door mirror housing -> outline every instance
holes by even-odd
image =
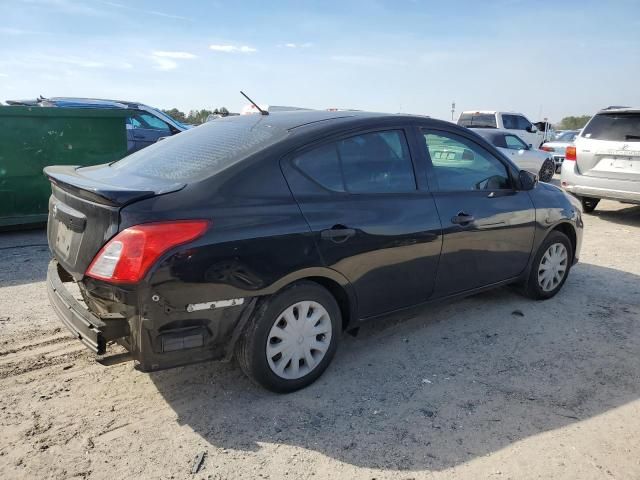
[[[532,133],[536,133],[537,131],[537,129],[535,125],[531,124],[526,129],[527,132]]]
[[[519,175],[519,179],[521,190],[527,191],[535,188],[538,182],[538,176],[532,173],[525,170],[520,170]]]

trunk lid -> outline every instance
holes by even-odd
[[[81,279],[92,260],[103,245],[118,232],[121,208],[136,201],[182,189],[184,184],[136,176],[130,173],[118,172],[106,165],[93,167],[53,166],[44,169],[52,184],[52,194],[49,201],[49,211],[47,233],[49,246],[54,256],[63,267],[68,272],[77,280]]]
[[[577,161],[577,167],[582,175],[603,178],[640,181],[640,112],[636,111],[630,112],[607,112],[599,113],[591,119],[580,136],[576,139]]]

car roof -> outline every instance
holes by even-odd
[[[469,110],[461,112],[464,114],[494,114],[498,113],[503,114],[523,115],[522,113],[513,111],[505,111],[485,110]]]
[[[599,111],[598,114],[607,113],[633,113],[640,112],[640,107],[618,106],[609,106]]]
[[[357,111],[334,111],[312,110],[301,110],[297,111],[275,112],[268,115],[263,115],[262,119],[265,125],[294,133],[298,130],[303,130],[307,131],[319,129],[329,128],[338,124],[343,127],[353,124],[365,122],[368,120],[385,119],[390,119],[394,118],[400,121],[422,119],[437,122],[442,122],[423,116]],[[234,121],[243,122],[255,122],[256,117],[260,117],[260,113],[233,117]]]
[[[471,130],[477,133],[486,138],[494,138],[500,135],[505,135],[505,134],[518,136],[511,131],[503,129],[491,128],[472,128]]]

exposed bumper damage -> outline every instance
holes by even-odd
[[[105,297],[122,298],[122,293],[109,292],[104,286],[97,288],[94,284],[84,291],[91,297],[99,292],[102,298],[90,298],[89,303],[96,304],[91,310],[73,296],[64,284],[72,282],[72,277],[53,259],[48,266],[47,288],[50,301],[57,315],[70,332],[96,354],[101,355],[107,354],[109,341],[119,343],[127,349],[137,364],[137,368],[143,371],[154,371],[209,360],[229,360],[233,353],[235,344],[255,308],[257,298],[241,299],[219,302],[200,304],[194,309],[192,304],[179,309],[169,307],[163,298],[155,294],[146,301],[132,301],[132,297],[146,297],[145,293],[139,292],[126,295],[128,304],[118,303],[124,310],[120,313],[107,312],[97,313],[101,309],[95,308],[98,304],[105,305]]]
[[[58,262],[54,260],[49,263],[47,278],[47,289],[50,302],[60,319],[75,337],[82,341],[87,347],[95,353],[101,355],[106,352],[106,346],[108,341],[124,337],[129,335],[128,323],[124,317],[118,314],[106,314],[100,317],[93,314],[77,300],[73,296],[63,284],[71,281],[71,277],[59,267]]]

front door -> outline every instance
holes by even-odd
[[[135,144],[135,150],[139,150],[148,146],[158,141],[158,138],[170,136],[172,133],[169,127],[165,122],[150,114],[146,113],[138,113],[131,117],[130,120],[132,127],[132,131]]]
[[[535,210],[527,191],[517,191],[509,166],[471,138],[447,131],[426,129],[422,131],[427,155],[430,160],[430,183],[437,186],[433,194],[443,227],[443,245],[434,296],[446,296],[516,277],[526,268],[531,253],[534,233]]]
[[[441,245],[441,226],[432,195],[417,183],[405,129],[369,131],[331,140],[304,151],[283,162],[283,169],[293,193],[311,229],[326,266],[339,272],[349,280],[356,292],[360,317],[365,318],[423,302],[432,295]]]

